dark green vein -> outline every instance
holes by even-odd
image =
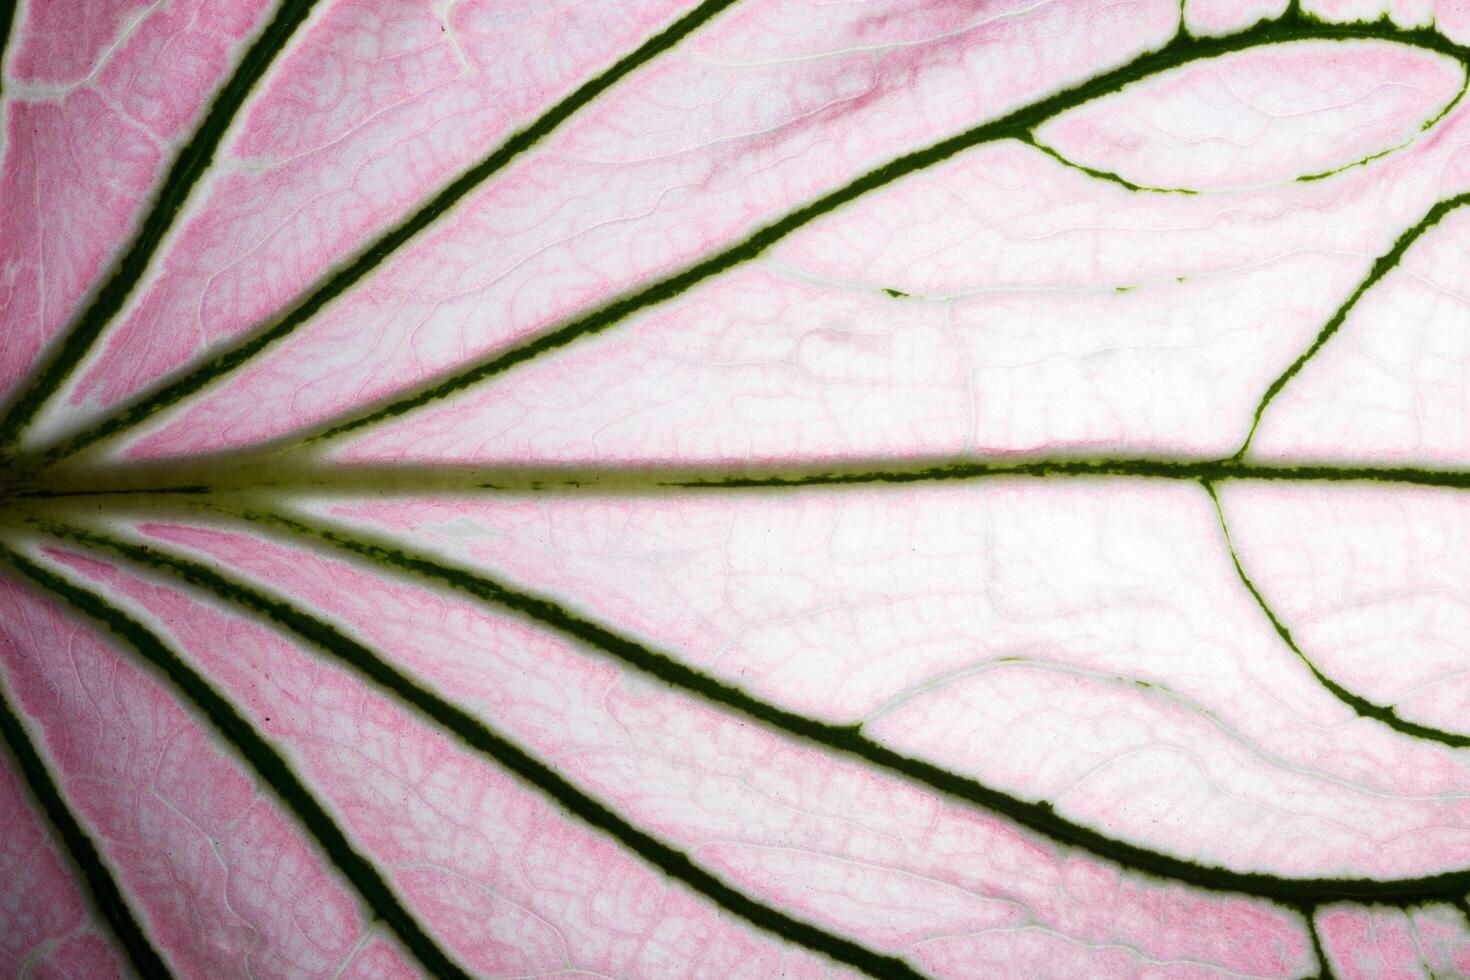
[[[315,0],[285,0],[272,19],[242,57],[237,68],[215,98],[198,129],[178,153],[138,231],[86,308],[64,333],[60,342],[20,391],[0,421],[0,453],[8,453],[48,399],[58,392],[62,384],[82,361],[138,283],[198,180],[208,168],[228,127],[247,100],[250,92],[307,17]]]
[[[393,544],[323,525],[314,527],[282,514],[256,510],[221,511],[270,531],[349,553],[373,567],[448,588],[551,629],[671,687],[717,707],[744,716],[776,732],[814,744],[929,787],[965,803],[999,814],[1060,844],[1080,849],[1141,873],[1213,890],[1239,892],[1292,906],[1335,900],[1370,901],[1403,907],[1470,891],[1470,868],[1430,876],[1396,879],[1344,878],[1290,878],[1199,863],[1118,840],[1062,816],[1049,801],[1025,801],[973,779],[891,749],[864,736],[860,725],[841,725],[813,719],[759,699],[739,687],[702,672],[547,599],[426,555],[407,552]]]
[[[1368,155],[1350,163],[1327,170],[1296,177],[1297,182],[1312,182],[1323,180],[1348,170],[1363,167],[1372,162],[1393,154],[1413,143],[1414,138],[1404,143]],[[1421,125],[1420,132],[1427,132],[1448,115],[1462,100],[1470,86],[1470,65],[1461,65],[1465,73],[1460,87],[1450,101],[1435,114]]]
[[[1398,265],[1409,248],[1429,230],[1438,224],[1446,215],[1470,202],[1470,192],[1436,202],[1422,218],[1399,236],[1391,248],[1375,260],[1368,274],[1326,323],[1312,343],[1289,367],[1270,384],[1254,412],[1251,425],[1245,440],[1232,458],[1241,460],[1248,450],[1264,413],[1275,398],[1336,333],[1359,301],[1373,286]]]
[[[388,663],[374,651],[328,623],[288,603],[192,561],[167,553],[152,543],[145,547],[78,527],[47,521],[34,521],[33,526],[56,537],[121,556],[136,565],[168,573],[189,584],[268,619],[343,664],[404,705],[456,736],[463,744],[518,776],[587,824],[608,835],[658,869],[737,916],[780,937],[879,977],[920,977],[918,973],[900,958],[887,956],[785,914],[734,889],[677,850],[637,828],[477,718],[443,698]]]
[[[406,413],[449,396],[539,356],[605,330],[633,314],[675,298],[700,283],[754,259],[803,226],[897,179],[937,164],[973,147],[1005,139],[1029,140],[1037,127],[1067,110],[1119,90],[1132,83],[1197,60],[1217,57],[1263,44],[1310,40],[1344,41],[1370,39],[1393,40],[1446,54],[1465,64],[1470,63],[1468,51],[1430,29],[1402,30],[1387,23],[1326,24],[1303,13],[1295,2],[1278,19],[1260,22],[1246,31],[1222,37],[1193,37],[1181,31],[1167,44],[1128,63],[932,145],[894,159],[754,232],[745,240],[709,256],[675,274],[630,293],[602,307],[415,390],[394,396],[380,405],[323,427],[310,441],[327,440]]]
[[[1374,161],[1394,154],[1412,144],[1413,139],[1402,144],[1373,153],[1352,162],[1323,171],[1302,175],[1295,178],[1296,182],[1309,183],[1324,180],[1353,169],[1366,166]],[[1456,101],[1460,98],[1457,94]]]
[[[1213,485],[1207,480],[1201,481],[1213,501],[1226,546],[1240,580],[1283,642],[1307,668],[1320,685],[1359,716],[1377,721],[1397,732],[1414,738],[1437,742],[1455,748],[1470,747],[1470,736],[1451,732],[1409,721],[1398,715],[1394,707],[1375,704],[1352,692],[1324,674],[1300,648],[1285,625],[1280,621],[1245,571],[1235,549],[1219,498]]]
[[[0,3],[0,109],[3,109],[3,99],[5,84],[4,70],[5,66],[5,56],[8,50],[9,41],[16,29],[19,17],[20,5],[16,0],[6,0]],[[4,144],[5,137],[4,133],[0,133],[0,145]],[[0,125],[4,125],[4,114],[0,111]]]
[[[1336,41],[1389,40],[1445,54],[1467,64],[1470,54],[1430,28],[1400,29],[1389,22],[1330,24],[1312,18],[1293,3],[1278,19],[1263,21],[1237,34],[1220,37],[1194,37],[1182,32],[1161,48],[983,124],[882,165],[752,233],[747,239],[555,328],[413,390],[395,395],[367,410],[318,427],[312,441],[328,439],[389,419],[450,395],[574,341],[602,331],[637,312],[676,297],[701,282],[751,260],[804,225],[880,187],[974,147],[1007,138],[1025,139],[1037,126],[1067,110],[1169,69],[1265,44],[1312,40]],[[506,161],[498,154],[471,171],[287,313],[262,330],[88,428],[43,451],[42,458],[47,465],[128,430],[234,370],[300,326],[324,304],[363,276],[441,211],[491,171]],[[626,72],[691,29],[693,17],[707,19],[721,4],[706,3],[608,72]],[[538,137],[555,124],[541,125],[564,107],[556,122],[591,97],[581,90],[536,124]]]
[[[41,757],[5,696],[3,679],[0,679],[0,737],[9,748],[28,787],[55,830],[91,895],[97,910],[119,942],[135,970],[144,978],[165,978],[172,975],[133,915],[118,886],[92,841],[71,812]]]
[[[459,176],[408,217],[375,239],[339,270],[329,275],[295,304],[234,345],[153,388],[114,413],[42,454],[45,461],[53,462],[103,440],[117,436],[237,369],[262,351],[290,335],[457,204],[478,186],[536,145],[572,115],[635,70],[666,51],[737,1],[706,0],[580,87]]]
[[[1133,192],[1141,192],[1167,194],[1196,195],[1201,192],[1188,188],[1169,188],[1140,185],[1129,180],[1117,173],[1094,168],[1069,159],[1052,147],[1039,141],[1033,133],[1029,132],[1022,137],[1024,142],[1067,167],[1085,174],[1090,177],[1119,185]]]
[[[197,708],[258,775],[261,787],[269,787],[317,842],[330,862],[343,874],[366,903],[375,918],[385,923],[432,976],[468,979],[469,975],[445,954],[401,902],[371,862],[361,855],[276,749],[254,729],[214,687],[144,625],[98,595],[41,566],[4,544],[0,544],[0,559],[129,645]]]

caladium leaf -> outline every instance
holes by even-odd
[[[1470,708],[1463,623],[1467,511],[1463,240],[1470,229],[1470,17],[1457,5],[1178,0],[816,4],[801,0],[526,4],[503,1],[30,3],[9,15],[3,50],[0,271],[3,318],[0,513],[0,964],[8,975],[471,976],[1428,976],[1470,976]]]

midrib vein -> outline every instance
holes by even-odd
[[[1339,483],[1407,488],[1470,489],[1470,469],[1209,458],[1129,457],[1096,458],[1001,456],[903,462],[887,459],[670,467],[631,463],[621,466],[492,465],[486,466],[336,464],[247,452],[208,458],[55,470],[28,480],[21,468],[11,485],[0,490],[0,513],[37,508],[100,507],[124,510],[175,500],[308,499],[340,497],[429,498],[518,495],[658,496],[713,493],[814,492],[851,487],[999,480],[1105,481],[1118,479],[1226,483],[1234,482]]]

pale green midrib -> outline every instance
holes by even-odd
[[[120,434],[247,363],[262,351],[288,336],[403,247],[455,209],[466,196],[538,144],[577,111],[592,102],[627,75],[646,64],[729,7],[738,0],[705,0],[573,91],[533,121],[516,132],[405,217],[357,251],[350,260],[335,269],[240,339],[173,373],[88,428],[41,448],[38,454],[51,463]],[[23,402],[35,401],[35,406],[0,419],[0,449],[7,448],[6,433],[11,431],[10,443],[56,386],[47,389],[38,384],[29,386]],[[68,374],[89,350],[116,309],[111,311],[92,333],[73,342],[70,337],[51,363]]]
[[[711,277],[753,259],[798,228],[894,180],[979,145],[1008,138],[1027,139],[1040,124],[1076,106],[1117,91],[1127,85],[1193,61],[1222,56],[1265,44],[1315,40],[1336,41],[1383,40],[1443,53],[1466,66],[1470,61],[1467,50],[1430,29],[1400,29],[1390,22],[1329,24],[1302,13],[1294,1],[1278,19],[1262,21],[1243,31],[1220,37],[1192,37],[1181,30],[1167,44],[1124,64],[926,148],[903,155],[767,225],[740,242],[703,259],[677,273],[638,288],[597,309],[573,317],[557,327],[420,385],[387,397],[366,410],[358,409],[313,427],[303,438],[317,443],[390,419],[452,394],[586,336],[598,333],[636,312],[664,302]],[[48,465],[119,435],[239,367],[280,338],[268,332],[250,338],[152,390],[97,423],[40,451]]]
[[[79,819],[72,812],[40,752],[25,730],[6,693],[7,680],[0,669],[0,746],[8,747],[18,780],[29,790],[35,804],[51,825],[52,831],[76,870],[79,883],[85,886],[95,910],[117,940],[127,958],[139,975],[146,978],[169,978],[171,972],[125,899],[114,875]]]
[[[1308,670],[1319,685],[1361,717],[1372,719],[1403,735],[1456,748],[1470,747],[1470,735],[1421,724],[1402,717],[1393,705],[1382,705],[1372,702],[1348,689],[1327,675],[1302,651],[1289,630],[1281,621],[1246,572],[1237,552],[1225,516],[1223,506],[1213,484],[1206,479],[1203,484],[1213,503],[1227,551],[1239,579],[1284,644]]]
[[[1323,688],[1362,717],[1373,719],[1404,735],[1441,743],[1454,748],[1470,747],[1470,736],[1418,723],[1400,716],[1394,707],[1375,704],[1337,683],[1304,654],[1246,573],[1236,553],[1214,483],[1241,480],[1327,481],[1352,479],[1351,471],[1321,472],[1286,466],[1267,466],[1215,461],[1183,462],[1127,460],[1121,461],[1058,461],[1003,465],[970,471],[968,478],[1039,479],[1049,475],[1069,479],[1123,477],[1198,482],[1209,492],[1237,575],[1284,643],[1306,667]],[[285,498],[294,490],[302,494],[383,497],[396,494],[415,499],[432,498],[438,494],[457,495],[485,489],[476,482],[486,474],[464,475],[432,487],[399,474],[389,479],[376,470],[353,475],[329,469],[292,485],[280,474],[256,485],[256,490],[181,484],[166,490],[140,488],[133,491],[104,491],[100,501],[125,511],[156,498],[166,503],[173,498],[214,501]],[[495,492],[575,492],[614,496],[619,488],[602,484],[585,474],[534,472],[510,480],[503,474]],[[843,486],[845,482],[900,482],[910,479],[961,479],[946,469],[938,474],[922,471],[808,476],[785,475],[776,488]],[[98,507],[100,492],[81,490],[72,495],[30,497],[19,503],[54,512]],[[703,485],[685,472],[680,480],[633,473],[648,482],[620,488],[623,493],[666,493],[671,485],[699,489]],[[1470,486],[1470,473],[1436,473],[1432,476],[1459,486]],[[1356,478],[1364,482],[1386,479],[1384,471],[1356,472]],[[731,484],[706,479],[703,489],[726,489]],[[1425,483],[1424,472],[1407,477],[1406,482]],[[430,469],[421,477],[445,476]],[[745,476],[740,479],[760,485],[756,478]],[[1404,478],[1400,471],[1387,475]]]
[[[373,863],[364,858],[294,771],[283,755],[248,722],[228,699],[143,624],[90,589],[83,588],[0,541],[0,561],[43,593],[49,594],[129,647],[182,699],[192,704],[257,777],[256,785],[271,792],[321,848],[328,863],[337,869],[377,920],[381,920],[432,976],[469,979],[469,974],[446,953],[404,905]]]
[[[434,726],[446,730],[470,751],[493,762],[598,832],[609,836],[659,871],[757,927],[877,977],[914,978],[921,976],[900,958],[871,951],[857,943],[790,916],[731,887],[684,854],[633,825],[489,725],[398,668],[343,629],[255,586],[170,552],[157,542],[134,543],[81,526],[37,519],[30,526],[60,540],[121,557],[138,568],[167,575],[263,618],[271,628],[293,635],[377,688],[380,692]]]
[[[1420,128],[1420,132],[1404,143],[1375,152],[1353,161],[1327,170],[1298,176],[1296,182],[1314,182],[1323,180],[1340,173],[1363,166],[1398,152],[1417,141],[1419,135],[1431,129],[1451,112],[1462,100],[1470,88],[1470,64],[1461,63],[1462,77],[1461,85],[1454,95],[1436,114],[1425,121]]]
[[[1000,456],[902,462],[884,459],[732,466],[481,466],[338,464],[256,455],[248,452],[206,459],[54,470],[31,482],[20,478],[0,490],[0,513],[38,506],[133,508],[144,498],[180,498],[447,497],[499,494],[574,494],[625,496],[728,492],[791,492],[864,486],[960,482],[993,479],[1046,480],[1095,480],[1134,479],[1164,481],[1341,483],[1470,490],[1470,470],[1421,467],[1208,458],[1132,457],[1097,458]]]

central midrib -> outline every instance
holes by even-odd
[[[1311,460],[1259,461],[1228,458],[999,456],[912,460],[830,460],[768,464],[635,465],[607,467],[564,465],[337,464],[243,456],[57,470],[31,480],[18,476],[0,494],[0,510],[34,505],[104,507],[107,498],[198,497],[276,496],[423,497],[529,493],[574,493],[615,496],[661,495],[695,492],[748,491],[1002,479],[1134,479],[1215,483],[1258,481],[1305,483],[1362,483],[1470,489],[1470,469],[1378,465]]]

